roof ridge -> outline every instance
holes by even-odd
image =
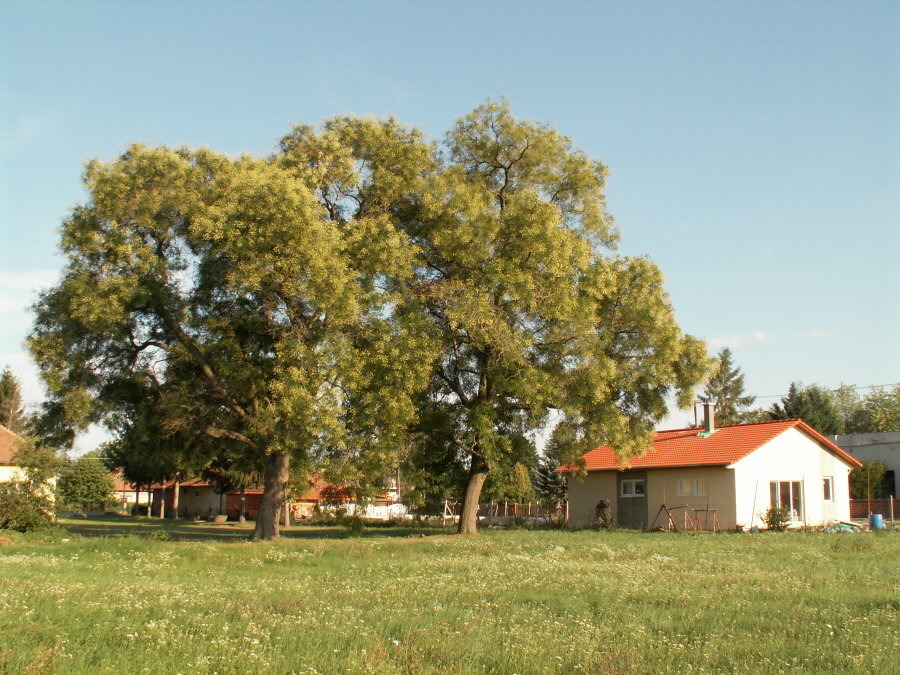
[[[769,420],[731,424],[716,424],[715,429],[731,428],[738,427],[758,426],[791,422],[794,423],[803,421],[798,418],[789,418],[791,419]],[[671,429],[659,429],[653,433],[672,433],[684,431],[701,430],[705,428],[702,425]]]

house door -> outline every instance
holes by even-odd
[[[616,522],[619,527],[638,529],[646,528],[648,523],[648,510],[646,492],[646,471],[628,471],[617,473],[617,503]]]

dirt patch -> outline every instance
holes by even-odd
[[[0,546],[11,546],[9,547],[15,546],[15,544],[13,540],[5,536],[0,536]]]

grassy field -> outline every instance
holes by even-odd
[[[900,534],[894,532],[847,534],[643,534],[623,532],[496,531],[462,539],[433,530],[367,530],[361,538],[348,538],[341,528],[297,528],[275,543],[247,543],[238,528],[120,519],[70,522],[55,535],[4,535],[0,540],[0,673],[187,673],[264,671],[277,673],[582,672],[888,672],[897,667],[900,596]]]

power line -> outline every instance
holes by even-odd
[[[880,384],[864,386],[855,386],[849,388],[855,390],[873,389],[876,388],[891,387],[900,385],[900,383],[889,383],[885,384]],[[755,396],[756,399],[775,398],[781,398],[786,396],[788,394],[779,394],[775,395],[765,395]],[[845,387],[837,387],[832,389],[821,389],[826,392],[835,392]]]

